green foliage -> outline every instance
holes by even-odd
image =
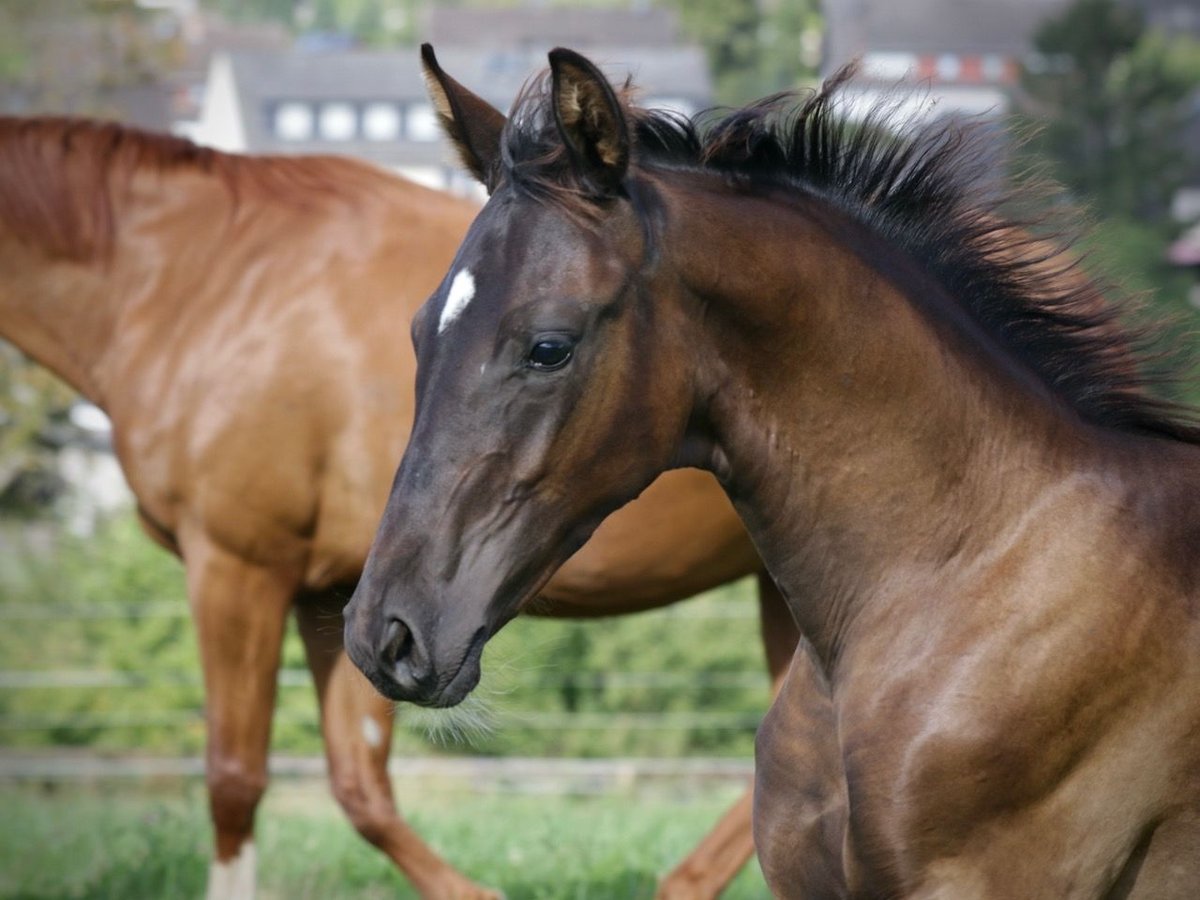
[[[188,620],[177,613],[186,611],[180,565],[142,536],[132,518],[122,518],[89,541],[52,533],[47,528],[19,529],[7,524],[0,556],[0,657],[7,672],[24,674],[98,672],[113,680],[133,675],[132,686],[58,687],[10,687],[0,691],[0,739],[7,746],[71,745],[110,748],[175,749],[194,752],[203,746],[203,725],[193,711],[200,706],[200,687],[188,676],[199,671]]]
[[[1112,216],[1101,221],[1091,230],[1082,246],[1091,269],[1136,296],[1141,302],[1140,319],[1152,324],[1163,333],[1164,340],[1157,350],[1163,354],[1163,363],[1178,374],[1179,380],[1172,398],[1200,406],[1200,372],[1193,371],[1197,358],[1196,346],[1200,338],[1200,310],[1188,303],[1188,292],[1193,276],[1166,261],[1165,250],[1173,230],[1169,225],[1148,223],[1121,216]]]
[[[1134,47],[1116,60],[1109,74],[1106,94],[1112,98],[1115,135],[1111,142],[1109,163],[1101,166],[1100,176],[1112,178],[1112,183],[1097,182],[1099,201],[1110,210],[1127,210],[1145,216],[1157,216],[1169,208],[1171,196],[1187,179],[1195,150],[1183,147],[1180,137],[1192,112],[1188,110],[1186,101],[1200,86],[1200,43],[1188,38],[1154,31],[1145,33]]]
[[[350,35],[365,45],[376,46],[408,45],[413,43],[420,10],[427,6],[428,0],[202,0],[202,5],[235,22],[273,22],[296,32],[313,31]]]
[[[272,21],[290,27],[294,24],[296,9],[300,4],[295,0],[202,0],[201,5],[220,13],[230,21],[243,22]]]
[[[1069,189],[1074,202],[1094,208],[1101,220],[1084,247],[1105,275],[1144,298],[1144,318],[1169,324],[1164,350],[1186,364],[1194,360],[1200,312],[1186,302],[1191,275],[1166,263],[1165,250],[1179,229],[1167,219],[1170,199],[1200,161],[1196,148],[1184,146],[1182,139],[1189,116],[1188,101],[1200,88],[1200,42],[1147,28],[1139,10],[1115,0],[1077,0],[1058,17],[1047,21],[1034,36],[1042,65],[1025,74],[1026,101],[1021,113],[1037,130],[1024,151]],[[1200,403],[1200,390],[1181,386],[1178,398]]]
[[[1023,84],[1030,98],[1023,112],[1041,128],[1030,146],[1051,161],[1055,176],[1078,196],[1093,201],[1103,213],[1150,219],[1163,217],[1171,196],[1185,179],[1187,158],[1180,136],[1189,113],[1185,102],[1200,85],[1200,44],[1187,38],[1146,29],[1139,11],[1111,0],[1077,0],[1060,17],[1046,22],[1034,37],[1043,65],[1026,73]]]
[[[155,27],[157,13],[132,0],[5,0],[0,3],[0,109],[8,105],[22,112],[65,113],[80,115],[112,115],[118,112],[113,99],[115,89],[155,81],[174,59],[178,48],[174,36]]]
[[[820,19],[819,4],[812,0],[781,0],[768,4],[750,0],[703,0],[692,2],[671,0],[666,4],[678,10],[686,34],[705,47],[715,83],[718,103],[740,105],[768,94],[797,87],[814,76],[817,59],[812,49],[816,44]]]
[[[1187,317],[1200,326],[1200,312],[1187,303],[1187,288],[1191,280],[1187,273],[1167,262],[1163,249],[1170,230],[1117,215],[1100,221],[1088,236],[1083,248],[1091,254],[1095,269],[1115,280],[1127,290],[1144,296],[1156,319]]]
[[[43,438],[48,425],[63,421],[76,395],[46,370],[26,358],[13,346],[0,339],[0,513],[28,515],[46,504],[58,490],[54,453]]]
[[[620,754],[655,756],[695,753],[749,756],[755,725],[770,701],[750,583],[744,582],[662,611],[593,622],[518,618],[486,649],[484,683],[465,709],[439,712],[400,707],[395,745],[404,754],[449,751],[497,754],[597,756]],[[203,747],[202,690],[194,634],[187,612],[181,564],[143,537],[133,517],[124,515],[87,540],[10,524],[0,538],[0,668],[13,676],[0,686],[0,745],[19,747],[70,746],[164,754],[196,753]],[[293,630],[287,638],[273,741],[276,750],[293,753],[321,752],[316,710],[300,642]],[[46,684],[43,680],[62,677],[67,685]]]
[[[478,881],[502,888],[510,900],[650,898],[658,878],[689,851],[733,799],[728,789],[718,789],[698,798],[646,794],[589,798],[498,796],[403,790],[398,798],[414,828],[460,868]],[[0,899],[21,900],[79,897],[136,900],[203,896],[210,844],[205,800],[198,784],[186,790],[132,791],[126,785],[97,792],[71,786],[51,793],[8,787],[0,792]],[[330,801],[300,786],[276,784],[268,795],[256,831],[262,896],[319,899],[415,898],[415,893],[384,856],[360,839]],[[769,897],[756,864],[748,865],[723,896],[729,900]]]
[[[665,610],[593,621],[559,621],[526,617],[516,620],[488,646],[480,715],[494,716],[497,728],[476,738],[473,749],[483,753],[599,757],[617,755],[669,756],[689,754],[750,755],[754,731],[769,702],[769,688],[758,631],[752,583],[746,580]]]

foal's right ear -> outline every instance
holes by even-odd
[[[499,168],[501,133],[506,121],[505,116],[485,101],[446,74],[439,65],[431,45],[426,43],[421,46],[421,53],[424,77],[441,126],[454,145],[464,165],[487,189],[489,194],[495,189]]]

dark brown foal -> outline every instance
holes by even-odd
[[[347,619],[347,648],[355,662],[390,696],[435,706],[457,703],[478,683],[481,648],[605,518],[668,469],[693,466],[713,471],[734,503],[805,636],[759,738],[754,832],[767,881],[780,897],[1192,898],[1200,881],[1200,455],[1197,413],[1157,399],[1141,364],[1142,336],[1126,329],[1087,277],[1046,278],[1057,267],[970,177],[988,159],[959,125],[932,125],[898,134],[878,118],[851,122],[835,109],[840,79],[791,108],[779,100],[736,111],[707,127],[631,106],[584,57],[554,50],[549,76],[528,88],[506,123],[478,113],[425,49],[434,95],[491,196],[413,329],[419,365],[415,427]],[[404,637],[378,653],[380,631]]]

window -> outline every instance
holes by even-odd
[[[901,52],[888,51],[867,53],[862,59],[862,74],[868,78],[889,82],[908,79],[918,67],[919,61],[915,54]]]
[[[400,115],[399,110],[394,104],[382,102],[373,102],[366,106],[363,113],[362,128],[364,136],[369,140],[376,141],[396,140],[400,135]]]
[[[320,135],[324,140],[335,141],[346,141],[351,139],[355,136],[357,129],[357,113],[351,104],[343,102],[331,102],[323,104],[320,111],[319,124]]]
[[[981,67],[982,77],[989,82],[1003,82],[1007,73],[1006,61],[1003,57],[992,54],[988,54],[983,57]]]
[[[439,127],[432,106],[422,103],[409,106],[406,112],[406,134],[409,140],[416,141],[433,141],[438,139],[440,135]]]
[[[960,61],[957,55],[953,54],[944,54],[938,57],[936,64],[936,70],[938,78],[943,81],[949,82],[957,80],[960,76],[961,68]]]
[[[276,134],[280,139],[288,141],[301,141],[311,139],[313,131],[313,111],[307,104],[296,102],[287,102],[281,104],[276,108],[274,116],[274,129]]]

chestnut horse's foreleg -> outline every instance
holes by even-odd
[[[227,552],[203,535],[193,535],[181,542],[186,567],[189,597],[197,633],[205,683],[207,734],[206,772],[215,838],[215,859],[210,870],[207,895],[210,900],[247,900],[255,895],[255,864],[253,825],[256,808],[267,784],[267,758],[281,647],[287,617],[297,580],[273,570],[252,565]]]
[[[753,790],[751,786],[738,800],[690,855],[663,879],[656,896],[664,900],[717,897],[754,853],[752,830],[752,804]],[[760,628],[768,667],[772,681],[772,698],[776,694],[794,654],[800,636],[782,596],[769,576],[764,572],[759,575]]]
[[[470,881],[440,857],[399,817],[387,771],[394,704],[378,694],[343,651],[342,600],[307,598],[297,603],[296,614],[321,705],[321,721],[333,793],[360,834],[390,857],[425,898],[495,898],[499,895]]]

